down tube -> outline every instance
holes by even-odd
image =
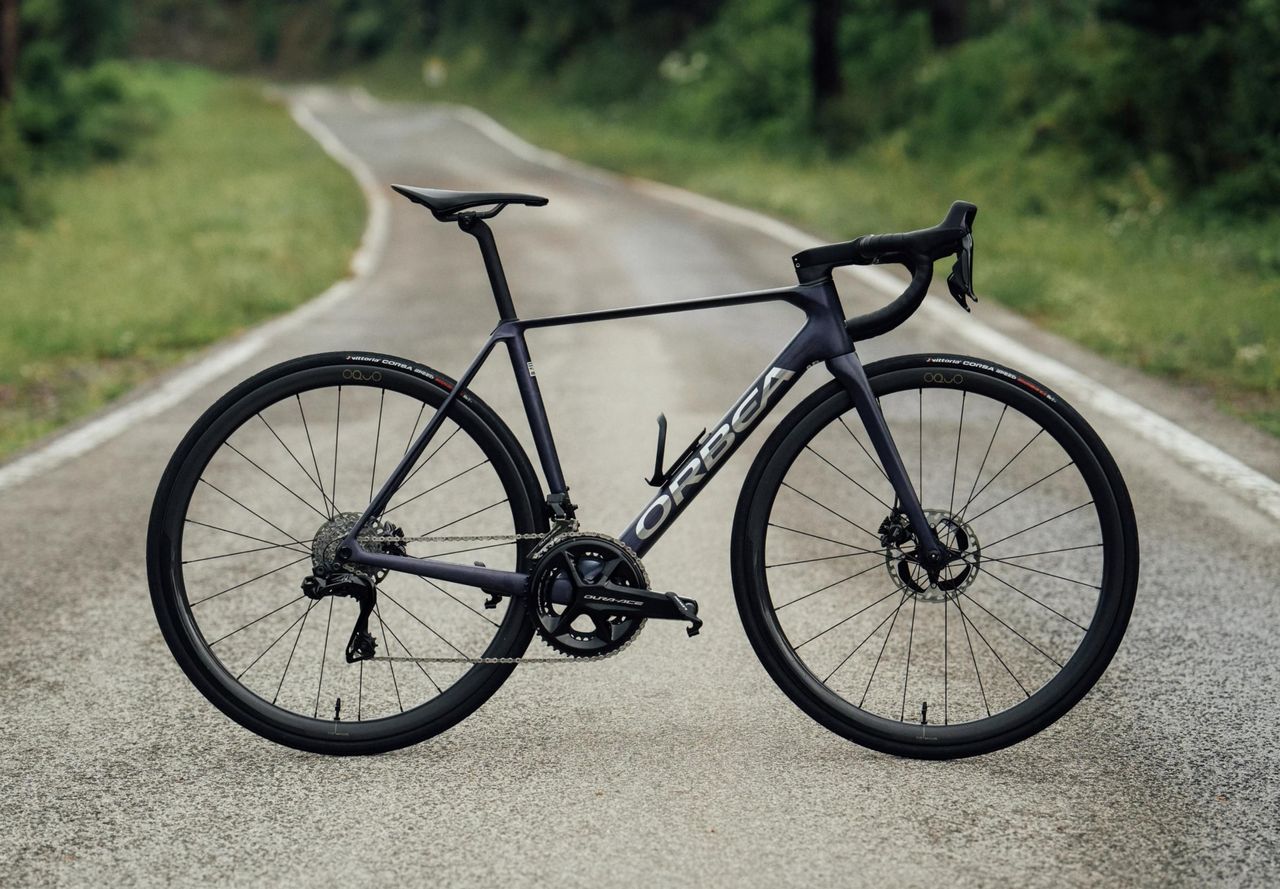
[[[703,439],[697,451],[672,474],[659,493],[632,522],[620,539],[642,557],[658,540],[709,481],[727,462],[763,419],[802,375],[805,365],[792,360],[790,347],[776,358],[769,367]],[[793,371],[788,365],[798,366]]]

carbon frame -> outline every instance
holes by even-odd
[[[360,564],[517,595],[524,591],[529,577],[522,572],[366,551],[357,540],[362,528],[385,509],[439,429],[456,399],[466,390],[497,344],[505,344],[549,491],[548,504],[568,503],[568,491],[525,338],[526,330],[771,302],[786,302],[804,311],[804,325],[683,462],[672,471],[660,490],[623,532],[620,539],[642,557],[657,542],[810,366],[821,361],[850,394],[870,440],[897,494],[898,506],[907,517],[929,559],[942,555],[850,339],[838,294],[830,277],[792,287],[522,320],[516,317],[490,232],[481,220],[462,227],[478,238],[502,319],[344,540],[340,556]]]

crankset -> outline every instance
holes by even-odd
[[[647,618],[689,621],[688,635],[697,635],[702,624],[696,600],[648,589],[648,578],[639,559],[622,541],[596,534],[574,534],[561,537],[540,557],[531,576],[529,590],[535,629],[545,642],[555,650],[572,657],[596,657],[622,649],[637,635]]]

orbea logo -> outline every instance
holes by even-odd
[[[699,450],[687,463],[675,472],[665,490],[643,512],[635,527],[637,537],[643,541],[653,535],[685,501],[690,491],[705,480],[724,457],[732,450],[739,435],[745,433],[762,414],[781,384],[794,376],[795,372],[774,366],[764,376],[761,384],[751,389],[724,422],[708,437]]]

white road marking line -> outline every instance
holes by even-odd
[[[275,338],[298,327],[352,295],[381,263],[389,233],[390,205],[383,188],[367,165],[350,151],[305,105],[306,98],[289,100],[289,111],[300,127],[313,137],[330,156],[352,173],[364,193],[369,211],[361,242],[350,263],[352,276],[337,282],[316,297],[291,312],[259,326],[171,377],[152,392],[107,412],[30,453],[0,467],[0,490],[14,486],[52,469],[99,446],[135,425],[176,405],[208,383],[254,356]]]
[[[1280,520],[1280,484],[1195,434],[1077,370],[1029,348],[971,316],[938,301],[926,300],[921,309],[929,320],[942,324],[977,346],[1058,391],[1076,405],[1119,422],[1173,456],[1178,461],[1234,493],[1273,518]],[[450,113],[522,159],[560,171],[581,174],[596,181],[607,180],[702,213],[755,230],[797,251],[826,242],[793,226],[759,213],[660,182],[616,176],[531,144],[479,110],[465,106],[443,106]],[[887,296],[897,297],[906,283],[882,268],[856,266],[841,270]]]

